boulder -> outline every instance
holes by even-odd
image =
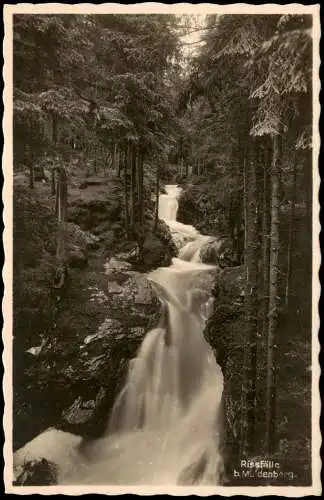
[[[159,218],[155,231],[156,236],[166,245],[170,247],[170,250],[175,256],[177,252],[177,249],[173,241],[173,240],[172,234],[169,227],[165,222],[160,219]]]
[[[99,437],[106,429],[109,412],[125,380],[129,360],[134,357],[146,333],[158,323],[161,312],[161,304],[145,275],[133,270],[131,264],[113,258],[107,261],[104,274],[95,273],[88,269],[82,283],[71,279],[68,303],[62,302],[62,309],[57,319],[57,324],[49,339],[37,357],[31,356],[30,364],[25,374],[24,400],[29,401],[31,406],[19,407],[21,424],[37,419],[38,432],[50,426],[89,438]],[[34,435],[31,428],[29,439]]]
[[[99,225],[106,222],[113,222],[121,217],[122,205],[122,199],[121,194],[123,190],[122,182],[118,180],[108,180],[97,178],[92,179],[87,179],[82,186],[82,195],[72,198],[68,210],[68,220],[79,225],[83,230],[93,230]]]
[[[98,425],[98,421],[106,420],[107,416],[105,411],[106,407],[106,390],[101,386],[98,393],[94,395],[93,399],[86,399],[81,395],[77,397],[71,406],[63,410],[61,418],[61,429],[66,428],[71,432],[76,434],[85,433],[86,428],[94,425]]]
[[[244,298],[244,288],[245,282],[244,265],[240,265],[242,266],[231,267],[223,269],[215,283],[213,294],[219,303],[225,304],[238,305],[242,305]]]
[[[170,257],[171,257],[166,245],[153,233],[146,237],[143,245],[142,252],[142,259],[147,269],[152,269],[157,267],[169,265],[171,261]]]
[[[61,480],[65,475],[67,470],[75,467],[78,456],[78,451],[82,444],[82,438],[73,434],[69,433],[51,427],[48,428],[15,452],[13,456],[13,461],[14,485],[25,486],[47,486],[55,484],[61,484]]]
[[[222,187],[213,182],[209,179],[200,177],[192,180],[182,192],[179,201],[179,207],[177,216],[177,220],[186,224],[191,224],[195,227],[202,233],[219,237],[228,234],[228,227],[226,219],[224,215],[224,191]]]
[[[139,245],[135,242],[134,242],[131,248],[127,251],[118,253],[116,257],[118,260],[134,264],[138,263],[140,259],[140,250]]]
[[[172,257],[176,256],[178,252],[177,246],[174,242],[170,229],[164,221],[159,220],[155,230],[146,234],[142,247],[141,254],[141,259],[144,264],[145,269],[148,270],[163,266],[167,266],[171,264]]]
[[[34,459],[24,463],[25,464],[20,466],[16,472],[16,477],[13,483],[15,487],[16,486],[45,486],[57,484],[57,465],[49,461],[44,458]]]
[[[201,249],[200,253],[200,257],[202,262],[208,264],[218,265],[223,268],[228,266],[235,265],[235,258],[233,254],[233,246],[231,241],[227,238],[221,239],[215,238],[215,239],[206,243]]]

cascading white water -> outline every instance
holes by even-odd
[[[89,445],[83,454],[71,454],[62,461],[70,466],[60,467],[59,483],[64,484],[166,485],[189,484],[217,484],[221,471],[222,462],[219,449],[220,433],[219,417],[223,383],[223,377],[210,346],[204,338],[203,329],[211,308],[212,300],[209,294],[196,285],[197,277],[208,272],[214,267],[199,263],[199,250],[209,237],[203,237],[191,226],[186,226],[175,221],[181,189],[174,185],[166,186],[167,194],[160,196],[159,216],[174,230],[191,237],[191,241],[180,251],[179,258],[174,258],[171,267],[157,269],[150,274],[149,278],[163,306],[164,313],[159,326],[147,333],[135,359],[131,360],[125,386],[116,400],[110,418],[107,436]]]

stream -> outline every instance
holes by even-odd
[[[105,436],[82,447],[82,438],[54,429],[47,430],[15,453],[14,462],[17,467],[27,457],[41,456],[58,464],[58,484],[81,485],[101,484],[120,485],[186,485],[191,484],[210,485],[218,483],[222,472],[220,411],[223,386],[223,376],[210,345],[206,342],[203,333],[205,323],[213,308],[213,300],[209,292],[201,286],[204,274],[215,268],[200,262],[199,251],[210,237],[201,235],[193,226],[181,224],[176,219],[181,188],[175,185],[167,185],[165,194],[160,194],[159,217],[167,223],[180,249],[178,256],[169,267],[155,269],[148,277],[163,306],[163,313],[158,326],[147,333],[135,358],[130,361],[125,385],[114,403]]]

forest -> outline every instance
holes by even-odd
[[[225,377],[221,403],[223,419],[221,485],[258,484],[256,479],[232,476],[242,458],[279,460],[282,471],[293,473],[286,484],[311,485],[311,443],[312,247],[312,140],[312,15],[227,14],[206,16],[153,14],[129,15],[26,15],[14,15],[13,61],[14,249],[13,273],[14,323],[13,355],[14,359],[14,451],[18,450],[41,432],[52,426],[91,441],[103,436],[107,418],[125,378],[125,374],[146,333],[162,315],[153,295],[139,307],[130,299],[135,289],[142,297],[142,277],[181,258],[181,248],[196,237],[184,236],[184,225],[212,238],[199,247],[200,263],[218,267],[209,274],[214,305],[202,330]],[[43,462],[26,468],[15,481],[19,485],[55,483]],[[180,187],[177,216],[181,231],[161,215],[162,202],[175,184]],[[195,485],[203,475],[200,460],[188,482]],[[112,280],[101,272],[108,261],[115,264]],[[89,349],[86,357],[79,344],[82,334]],[[88,340],[100,332],[95,342]]]

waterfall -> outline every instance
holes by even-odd
[[[214,485],[218,483],[222,467],[220,451],[220,409],[223,386],[223,376],[212,349],[203,336],[204,324],[212,310],[212,299],[209,293],[198,285],[204,276],[215,267],[200,263],[199,250],[209,238],[199,234],[195,228],[176,222],[178,200],[181,190],[177,185],[166,186],[167,193],[160,195],[159,215],[182,241],[189,240],[169,267],[156,269],[148,275],[163,307],[163,314],[159,325],[147,333],[135,358],[130,361],[126,383],[116,400],[110,416],[107,435],[91,444],[82,459],[71,456],[68,460],[75,465],[60,473],[59,484],[170,485]]]

